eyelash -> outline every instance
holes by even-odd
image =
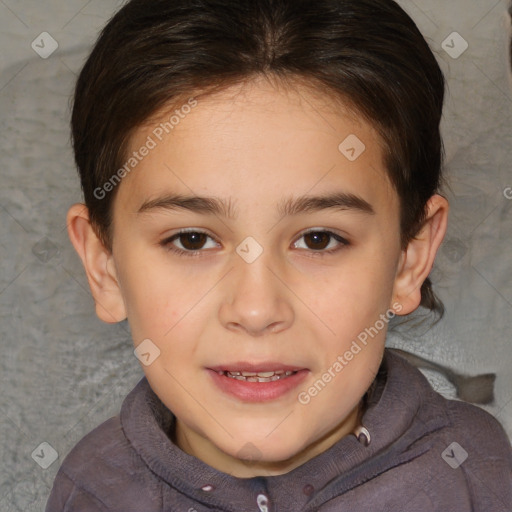
[[[201,234],[205,235],[218,243],[214,238],[206,232],[194,229],[195,230],[182,230],[175,234],[161,241],[159,245],[163,247],[166,251],[171,252],[184,257],[199,257],[205,250],[189,251],[182,250],[175,247],[172,242],[177,239],[179,239],[181,235],[192,234]],[[325,234],[339,242],[340,245],[333,249],[325,250],[318,250],[308,249],[308,251],[312,253],[308,257],[322,257],[335,254],[350,245],[349,241],[339,235],[328,230],[314,229],[302,233],[297,240],[297,241],[309,234]]]

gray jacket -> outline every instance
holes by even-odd
[[[45,512],[192,512],[217,511],[242,512],[342,512],[512,512],[512,447],[502,427],[488,412],[464,402],[448,400],[434,391],[421,373],[398,355],[386,350],[376,384],[372,389],[363,421],[370,434],[371,443],[367,446],[352,435],[343,438],[328,450],[287,474],[269,477],[237,478],[218,471],[178,448],[168,437],[175,417],[160,401],[143,378],[125,399],[119,415],[108,420],[83,438],[65,459],[58,473]]]

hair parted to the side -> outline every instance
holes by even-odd
[[[72,139],[86,205],[93,225],[107,249],[112,245],[112,206],[117,187],[100,200],[95,194],[125,162],[128,146],[133,132],[163,108],[178,107],[192,97],[207,94],[262,76],[285,84],[302,83],[310,86],[326,97],[341,100],[377,127],[384,144],[386,170],[400,198],[402,244],[404,248],[417,233],[424,220],[427,200],[440,189],[442,177],[443,147],[439,128],[444,98],[444,77],[430,48],[414,23],[398,4],[390,0],[131,0],[118,11],[102,31],[78,79],[72,113]],[[423,285],[421,305],[442,316],[444,309],[427,278]]]

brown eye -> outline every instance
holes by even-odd
[[[204,232],[191,230],[189,231],[182,231],[172,236],[161,241],[160,245],[167,250],[175,253],[181,256],[198,256],[207,251],[205,249],[213,249],[219,246],[217,243],[210,235]]]
[[[294,245],[295,248],[304,249],[312,251],[312,254],[325,255],[332,254],[350,245],[348,241],[340,236],[330,231],[322,230],[311,230],[311,231],[304,233]]]
[[[191,232],[187,233],[183,233],[178,236],[179,241],[184,249],[192,251],[199,250],[204,246],[206,242],[209,237],[206,234],[197,232]]]
[[[323,250],[328,246],[331,239],[331,235],[326,232],[311,232],[305,235],[304,234],[304,239],[308,248],[315,250]]]

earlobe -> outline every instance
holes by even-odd
[[[393,301],[402,305],[401,315],[406,315],[417,309],[421,301],[421,286],[431,271],[437,252],[446,233],[449,208],[448,200],[437,194],[431,197],[427,204],[427,213],[426,218],[419,232],[409,243],[406,249],[402,252],[395,281]]]
[[[109,323],[116,323],[126,319],[126,309],[116,273],[115,265],[112,253],[102,244],[90,222],[88,210],[84,204],[74,204],[69,210],[67,216],[68,235],[84,266],[89,284],[96,306],[96,314],[103,321]]]

